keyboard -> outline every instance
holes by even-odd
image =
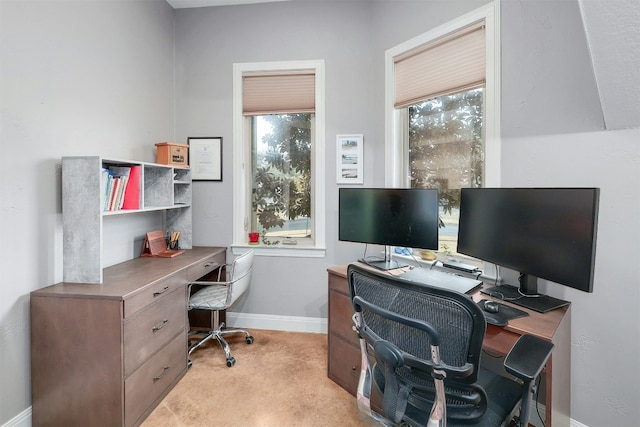
[[[414,268],[395,277],[419,284],[424,284],[435,287],[452,290],[462,293],[470,293],[482,285],[482,281],[478,279],[474,279],[460,276],[456,274],[422,268]]]

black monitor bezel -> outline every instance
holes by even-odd
[[[575,289],[586,292],[593,292],[599,201],[599,188],[587,187],[519,188],[472,188],[462,189],[461,195],[460,220],[458,235],[458,252],[488,262],[522,273],[520,281],[531,288],[519,287],[527,293],[537,292],[535,281],[537,277]],[[579,195],[590,200],[591,206],[585,206],[589,212],[582,213],[584,219],[589,222],[589,234],[586,239],[588,247],[583,248],[581,259],[582,274],[586,279],[577,280],[577,272],[575,280],[568,280],[556,271],[537,268],[532,268],[532,263],[523,258],[514,260],[508,256],[483,251],[478,245],[473,246],[467,242],[473,238],[477,240],[482,233],[472,231],[468,210],[469,198],[472,192],[475,197],[490,193],[501,193],[504,197],[503,203],[515,203],[525,195],[529,195],[532,199],[543,196],[545,192],[561,192],[568,206]],[[493,244],[500,244],[500,239],[512,231],[501,228],[501,235],[494,236],[495,240]],[[554,247],[548,247],[546,252],[538,254],[551,257]],[[499,213],[492,221],[500,222]],[[517,192],[517,198],[509,196]],[[483,238],[488,240],[490,232]],[[500,206],[492,207],[495,212]],[[483,214],[472,213],[477,217]],[[504,221],[497,226],[504,226]]]
[[[439,236],[438,229],[439,194],[437,189],[411,188],[372,188],[344,187],[339,189],[338,214],[338,241],[391,246],[408,247],[426,249],[437,249]],[[382,239],[362,237],[356,238],[352,235],[347,235],[343,227],[344,204],[346,201],[346,195],[351,192],[371,192],[383,194],[391,194],[406,195],[410,193],[415,194],[425,194],[429,199],[431,212],[429,213],[431,222],[433,227],[433,234],[421,239],[414,239],[410,242],[404,241],[397,239]],[[383,227],[389,223],[381,223],[377,226]]]

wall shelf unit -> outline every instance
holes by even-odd
[[[189,250],[192,246],[192,203],[191,170],[188,168],[136,161],[103,158],[99,156],[62,157],[62,200],[63,222],[63,281],[71,283],[103,283],[103,217],[130,215],[145,212],[164,211],[164,231],[180,231],[180,248]],[[131,180],[133,185],[127,187],[123,196],[134,196],[135,208],[108,210],[108,194],[104,170],[123,168],[137,168],[139,173],[138,178]]]

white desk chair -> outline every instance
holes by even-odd
[[[196,309],[207,310],[211,312],[211,330],[204,332],[195,331],[189,333],[189,355],[208,341],[215,338],[225,352],[227,366],[231,367],[235,365],[236,360],[231,354],[230,348],[224,336],[231,334],[241,333],[245,334],[245,340],[247,344],[251,344],[254,338],[245,329],[227,329],[224,323],[220,323],[220,311],[228,309],[250,286],[254,255],[254,250],[250,250],[234,259],[231,264],[226,266],[227,281],[220,281],[221,268],[218,275],[218,281],[214,282],[204,281],[197,281],[189,284],[189,295],[192,285],[204,286],[189,298],[188,310]],[[191,335],[206,334],[192,345],[191,344]]]

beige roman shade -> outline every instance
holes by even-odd
[[[286,113],[309,113],[315,111],[315,75],[314,70],[298,70],[294,71],[254,72],[243,74],[243,115],[253,115],[277,114]]]
[[[440,96],[484,86],[485,82],[485,52],[486,48],[484,20],[482,21],[418,47],[395,58],[395,96],[394,105],[397,109]]]

